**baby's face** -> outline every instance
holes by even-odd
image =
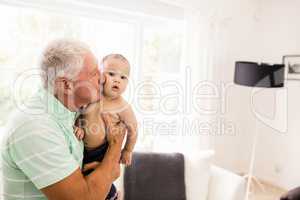
[[[105,78],[104,91],[104,96],[107,96],[111,98],[116,98],[120,96],[125,90],[127,86],[130,68],[128,63],[120,59],[113,58],[109,58],[103,63],[104,65],[104,73],[106,80]]]

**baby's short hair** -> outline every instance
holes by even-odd
[[[127,58],[120,54],[108,54],[110,55],[106,55],[102,60],[102,63],[104,63],[107,59],[112,58],[121,60],[125,62],[130,66],[129,61],[126,59]]]
[[[102,60],[100,65],[100,69],[101,71],[104,70],[104,62],[110,58],[118,59],[128,64],[129,68],[129,72],[130,70],[130,64],[128,60],[127,61],[126,57],[121,54],[109,54],[105,56]]]

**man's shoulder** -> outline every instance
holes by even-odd
[[[59,134],[60,130],[59,127],[53,119],[51,119],[51,116],[45,113],[41,114],[24,112],[24,110],[17,109],[10,115],[4,130],[4,134],[1,143],[2,147],[1,152],[5,159],[3,160],[10,160],[11,156],[12,148],[19,147],[24,151],[29,149],[30,146],[34,147],[37,143],[41,141],[54,140],[60,140],[64,138],[55,136]],[[45,140],[44,138],[50,138]]]
[[[9,118],[8,122],[8,126],[13,126],[20,125],[26,123],[28,123],[32,125],[37,125],[41,124],[45,125],[49,124],[50,125],[54,125],[52,124],[56,122],[55,121],[52,115],[48,113],[47,112],[45,108],[41,105],[37,106],[35,104],[35,107],[28,107],[25,109],[16,109]]]
[[[53,123],[53,119],[51,115],[48,111],[47,102],[44,101],[46,100],[42,100],[40,96],[40,93],[37,92],[37,93],[32,96],[32,97],[28,99],[21,105],[16,105],[15,109],[13,113],[10,117],[8,121],[10,126],[14,126],[25,123],[29,123],[33,121],[37,121],[42,124],[46,124]]]
[[[49,133],[53,134],[53,132],[59,132],[60,128],[56,121],[54,120],[52,116],[46,113],[42,113],[42,111],[38,111],[38,109],[32,109],[30,114],[28,109],[26,110],[15,110],[10,116],[6,125],[4,139],[6,140],[14,138],[15,139],[17,138],[29,136],[37,132],[43,132],[43,134],[45,134]],[[33,139],[35,138],[30,137]]]

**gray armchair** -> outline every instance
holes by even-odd
[[[298,187],[294,189],[289,191],[280,198],[280,200],[300,200],[300,187]]]
[[[136,199],[141,200],[155,199],[172,200],[172,195],[179,195],[173,199],[198,200],[240,200],[244,198],[245,194],[246,183],[245,179],[238,175],[226,170],[211,164],[210,161],[211,156],[205,156],[212,153],[197,153],[201,154],[200,159],[194,158],[191,160],[187,159],[187,155],[175,154],[155,154],[149,153],[137,154],[135,153],[132,165],[131,167],[126,169],[122,167],[120,178],[114,183],[121,192],[123,194],[121,199],[128,199],[132,200]],[[141,169],[144,172],[136,172]],[[184,157],[184,166],[182,165]],[[185,173],[181,173],[183,169]]]

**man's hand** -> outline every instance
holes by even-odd
[[[119,145],[121,149],[121,147],[126,133],[126,127],[124,123],[120,121],[116,122],[115,123],[114,116],[111,114],[102,114],[102,117],[104,121],[106,128],[106,129],[107,138],[109,145]]]
[[[104,162],[109,159],[109,161],[112,165],[112,173],[111,173],[113,180],[117,179],[120,175],[120,166],[121,150],[123,142],[126,132],[126,127],[124,123],[119,121],[117,123],[113,114],[102,114],[102,117],[104,121],[106,128],[106,132],[107,140],[109,144],[108,150],[102,162]],[[108,158],[107,153],[111,151],[114,151],[117,156]]]

